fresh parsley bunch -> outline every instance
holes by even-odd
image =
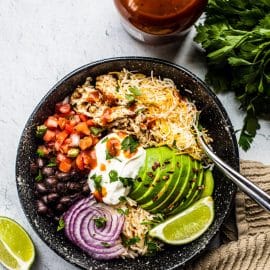
[[[269,116],[270,110],[270,0],[209,0],[204,23],[197,26],[197,35],[194,40],[201,44],[207,54],[208,67],[207,82],[212,85],[216,91],[234,91],[241,104],[241,109],[247,112],[244,120],[244,124],[240,135],[239,144],[244,150],[248,150],[259,128],[258,117],[263,116]]]

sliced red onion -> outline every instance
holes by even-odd
[[[65,227],[65,232],[68,238],[75,244],[95,259],[107,260],[119,257],[125,250],[121,243],[120,234],[123,228],[124,220],[124,216],[119,214],[115,209],[100,203],[96,203],[95,199],[92,196],[86,199],[83,199],[75,203],[64,215]],[[98,228],[95,223],[95,219],[99,218],[101,217],[105,218],[106,222],[102,228]]]

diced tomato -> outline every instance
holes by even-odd
[[[102,124],[105,125],[113,120],[111,118],[112,109],[110,108],[106,108],[103,113],[102,118]]]
[[[93,195],[98,202],[102,202],[103,200],[102,199],[102,195],[99,191],[95,190],[96,191],[92,192]]]
[[[89,170],[95,168],[97,165],[96,153],[95,150],[90,150],[92,151],[81,151],[79,155],[77,156],[76,161],[76,166],[81,170],[87,169]]]
[[[47,142],[53,141],[55,139],[56,133],[53,131],[49,129],[47,129],[47,130],[43,137],[43,140]]]
[[[74,131],[74,127],[70,124],[67,123],[65,126],[65,130],[68,134],[72,134]]]
[[[63,131],[62,131],[56,135],[55,149],[58,151],[59,151],[61,146],[65,140],[68,136],[68,134],[65,130]]]
[[[92,137],[93,141],[92,145],[96,145],[99,141],[100,140],[96,137],[94,136]]]
[[[81,120],[80,119],[79,115],[75,114],[76,115],[72,115],[72,117],[70,119],[70,124],[73,126],[78,125],[76,124],[80,123]]]
[[[64,130],[67,123],[67,119],[62,117],[59,117],[58,122],[58,124],[61,130]]]
[[[90,127],[97,125],[96,124],[92,119],[88,119],[90,120],[87,120],[87,125]]]
[[[44,124],[49,128],[57,128],[58,126],[58,122],[57,118],[53,116],[49,116],[47,120],[46,120]]]
[[[88,117],[87,116],[83,114],[79,114],[80,119],[82,122],[86,122],[88,119]]]
[[[69,145],[67,144],[62,144],[60,147],[60,151],[63,153],[67,154],[67,153],[69,149]]]
[[[106,148],[108,151],[110,155],[114,157],[119,155],[120,153],[121,146],[120,141],[116,138],[110,138],[106,143]]]
[[[76,131],[82,133],[86,135],[90,135],[90,131],[86,123],[87,122],[80,122],[82,123],[78,123],[74,128]]]
[[[59,152],[57,155],[56,159],[58,163],[62,162],[63,161],[67,158],[64,154]]]
[[[65,173],[69,172],[72,166],[72,161],[68,158],[66,158],[66,159],[60,162],[59,166],[59,170],[63,172],[67,172]]]
[[[85,150],[90,147],[91,147],[93,143],[92,136],[89,136],[82,138],[79,143],[79,147],[83,150]]]
[[[84,170],[85,169],[84,164],[83,156],[81,152],[76,158],[76,162],[75,160],[76,165],[79,170]]]

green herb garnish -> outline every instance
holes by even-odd
[[[141,92],[138,87],[134,86],[133,87],[129,87],[128,89],[130,93],[132,93],[133,96],[140,96],[141,94]]]
[[[41,138],[43,137],[47,130],[47,127],[44,125],[39,125],[41,126],[37,126],[36,131],[36,137]]]
[[[210,0],[206,10],[206,18],[203,24],[197,25],[197,34],[195,41],[201,44],[207,55],[208,65],[208,72],[206,79],[213,87],[217,92],[226,91],[233,91],[241,105],[240,107],[246,114],[240,135],[239,144],[244,150],[248,150],[260,126],[258,122],[259,117],[270,114],[270,90],[269,86],[270,80],[270,55],[269,51],[270,47],[270,1],[262,0],[255,1],[249,0]]]
[[[108,141],[108,137],[104,138],[101,142],[102,143],[104,143]]]
[[[90,130],[93,135],[97,136],[103,132],[105,130],[103,128],[95,127],[90,127]]]
[[[65,223],[63,219],[64,218],[60,218],[58,223],[57,230],[58,231],[62,230],[63,228],[64,230],[65,224]]]
[[[120,196],[119,199],[120,202],[126,202],[127,200],[128,199],[124,196]]]
[[[110,182],[114,182],[118,180],[118,175],[117,171],[113,170],[112,169],[109,173]]]
[[[44,151],[40,148],[38,148],[36,153],[38,153],[36,154],[40,157],[44,157],[45,155]]]
[[[128,215],[129,213],[129,209],[128,208],[124,209],[120,208],[118,208],[116,209],[119,214],[124,215]]]
[[[121,144],[121,149],[126,151],[130,151],[128,152],[132,153],[136,151],[138,146],[139,146],[139,143],[136,137],[132,135],[128,135],[130,136],[125,137]]]
[[[97,217],[99,218],[95,218],[93,219],[95,224],[97,228],[102,228],[106,225],[107,219],[103,217]]]
[[[35,178],[36,181],[38,182],[42,180],[43,178],[43,176],[40,169],[39,168],[38,174]]]
[[[132,186],[133,182],[133,178],[125,177],[119,177],[119,179],[122,183],[124,187]]]
[[[102,176],[101,175],[97,176],[96,174],[93,175],[89,178],[92,179],[94,181],[95,189],[99,192],[101,192],[102,188],[101,184],[102,178]]]
[[[46,166],[49,167],[56,167],[57,165],[55,156],[54,158],[51,158],[49,162]]]
[[[127,247],[135,244],[140,241],[140,238],[138,237],[128,238],[124,235],[123,234],[121,235],[122,243],[123,245]]]
[[[111,245],[107,242],[101,242],[102,245],[107,248],[111,247]]]

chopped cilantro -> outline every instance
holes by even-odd
[[[93,135],[97,136],[102,133],[100,132],[103,132],[105,130],[103,128],[95,127],[90,127],[90,130]]]
[[[40,148],[38,148],[36,153],[38,153],[36,154],[40,157],[44,157],[45,155],[44,151]]]
[[[58,231],[62,230],[63,228],[64,230],[65,224],[65,223],[63,219],[64,218],[60,218],[58,223],[57,230]]]
[[[104,143],[108,141],[108,137],[104,138],[101,142],[102,143]]]
[[[110,182],[114,182],[118,180],[118,175],[117,171],[113,170],[112,170],[109,172]]]
[[[107,219],[103,217],[97,217],[99,218],[95,218],[93,219],[95,224],[97,228],[102,228],[106,225]]]
[[[129,87],[129,89],[128,89],[130,93],[131,93],[135,96],[140,96],[141,94],[141,92],[138,87],[134,86],[133,87]]]
[[[119,177],[119,179],[122,183],[124,187],[132,186],[133,182],[133,178],[125,177]]]
[[[92,179],[94,182],[95,187],[97,191],[101,192],[102,188],[101,184],[102,178],[102,176],[101,175],[97,176],[96,174],[93,175],[89,178]]]
[[[51,167],[56,167],[57,165],[55,156],[54,158],[51,158],[50,161],[46,166]]]
[[[130,136],[125,137],[121,144],[121,149],[126,151],[130,151],[128,152],[132,153],[136,151],[138,146],[139,146],[139,143],[136,137],[132,135],[128,135]]]
[[[120,198],[119,196],[119,201],[122,202],[126,202],[127,200],[125,196],[121,196]]]
[[[111,247],[111,245],[107,242],[101,242],[102,245],[107,248]]]
[[[39,125],[41,126],[37,126],[36,133],[36,137],[41,138],[43,137],[47,130],[47,127],[44,125]]]
[[[117,208],[117,212],[122,215],[128,215],[129,211],[129,209],[128,208],[124,209],[120,208]]]
[[[40,169],[38,173],[38,174],[35,178],[36,181],[38,182],[42,180],[43,178],[43,176]]]
[[[140,238],[136,236],[136,237],[131,238],[127,238],[126,236],[122,234],[121,236],[122,242],[123,245],[127,247],[135,244],[140,241]]]

